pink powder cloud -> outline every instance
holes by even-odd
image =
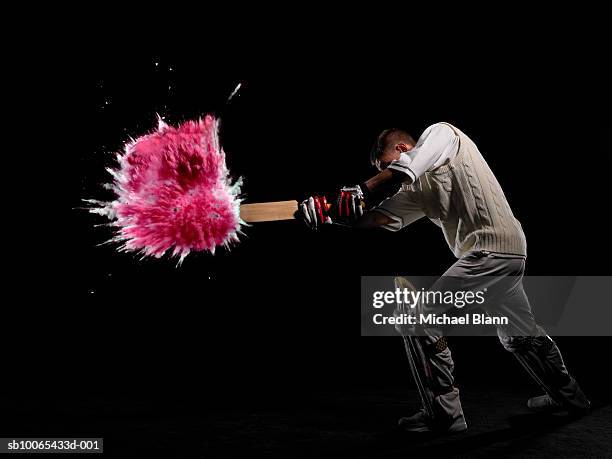
[[[233,242],[237,242],[242,222],[239,217],[240,193],[241,180],[231,183],[225,161],[225,154],[219,143],[218,122],[213,116],[208,115],[203,119],[185,122],[177,127],[171,127],[160,120],[158,129],[154,132],[143,136],[126,145],[124,153],[116,155],[120,166],[116,169],[108,169],[114,179],[110,187],[116,194],[116,199],[111,202],[88,201],[96,206],[89,211],[109,217],[118,231],[114,240],[122,243],[120,250],[137,251],[146,256],[160,257],[170,251],[172,256],[180,257],[179,264],[190,251],[208,251],[213,253],[218,246],[228,246]]]

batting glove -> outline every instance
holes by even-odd
[[[336,206],[334,210],[335,222],[349,224],[354,223],[357,219],[363,215],[363,209],[365,206],[365,198],[364,191],[360,185],[349,187],[345,187],[341,188],[336,201]]]
[[[327,203],[325,196],[312,196],[301,202],[296,217],[302,220],[312,229],[316,229],[320,227],[324,224],[331,224],[332,220],[330,214],[331,205]]]

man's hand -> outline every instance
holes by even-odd
[[[327,202],[325,196],[312,196],[301,202],[296,213],[295,217],[302,220],[312,229],[316,229],[323,225],[332,223],[332,220],[329,214],[330,206]]]
[[[364,193],[362,189],[359,185],[349,187],[345,187],[341,188],[336,201],[335,215],[337,223],[352,224],[363,215],[363,209],[365,205],[364,200]]]
[[[325,196],[312,196],[302,202],[295,217],[301,219],[311,228],[316,229],[325,224],[333,224],[351,225],[363,215],[363,192],[359,185],[352,187],[343,187],[338,193],[333,204],[328,203]]]

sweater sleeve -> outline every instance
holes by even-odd
[[[443,123],[437,123],[427,128],[419,138],[414,148],[405,153],[401,153],[399,159],[392,162],[387,168],[400,171],[408,175],[412,182],[416,181],[422,174],[438,166],[455,154],[458,148],[458,141],[457,136],[453,130],[447,125]]]
[[[377,211],[391,218],[393,222],[382,227],[391,231],[398,231],[408,225],[425,216],[419,204],[413,191],[409,189],[402,189],[394,195],[384,200],[376,207],[371,211]]]

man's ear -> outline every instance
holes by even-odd
[[[405,143],[401,142],[395,146],[396,151],[400,152],[400,153],[409,151],[412,147]]]

